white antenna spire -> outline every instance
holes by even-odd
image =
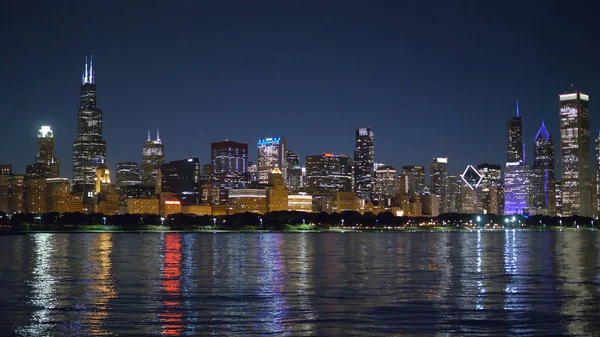
[[[86,55],[85,70],[84,75],[84,79],[83,84],[89,83],[88,82],[88,60]]]
[[[151,141],[151,138],[150,131],[148,128],[148,136],[147,141]]]
[[[90,74],[89,83],[94,83],[94,79],[93,64],[92,56],[90,54]]]
[[[157,128],[157,141],[160,142],[159,130]]]

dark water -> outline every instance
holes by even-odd
[[[557,232],[504,231],[500,232],[440,233],[210,234],[42,234],[0,237],[0,335],[45,336],[129,335],[291,335],[330,336],[334,335],[455,336],[600,336],[600,235],[599,231]]]

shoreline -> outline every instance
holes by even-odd
[[[110,229],[106,230],[96,229],[74,230],[47,230],[15,231],[1,231],[0,235],[17,235],[40,234],[63,234],[67,233],[80,234],[86,234],[93,233],[97,234],[104,233],[126,233],[130,234],[135,233],[141,234],[148,233],[181,233],[204,234],[216,234],[239,233],[251,234],[272,233],[290,233],[294,234],[305,233],[399,233],[406,233],[427,232],[431,233],[444,232],[479,232],[477,231],[490,232],[519,231],[549,231],[553,232],[572,231],[595,231],[596,228],[547,227],[521,228],[440,228],[442,227],[430,228],[409,227],[405,228],[391,228],[361,229],[357,228],[353,229],[345,229],[337,228],[318,230],[217,230],[184,230],[150,229],[130,230]]]

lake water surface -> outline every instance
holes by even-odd
[[[352,335],[378,336],[600,336],[600,233],[596,231],[558,232],[517,231],[475,232],[401,233],[266,233],[258,234],[236,233],[201,234],[189,233],[159,233],[39,234],[0,237],[0,335],[41,336],[144,335],[211,335],[248,336],[271,335],[316,336]]]

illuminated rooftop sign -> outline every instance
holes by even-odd
[[[461,177],[466,184],[473,190],[477,188],[481,182],[483,178],[479,172],[471,165],[468,165]]]
[[[436,162],[441,163],[446,163],[448,162],[448,158],[436,158],[436,160],[435,158]]]
[[[39,137],[53,137],[53,133],[50,126],[42,126],[39,131]]]
[[[276,145],[280,143],[281,141],[281,137],[278,137],[274,138],[269,138],[259,139],[257,143],[258,146],[263,145]]]

